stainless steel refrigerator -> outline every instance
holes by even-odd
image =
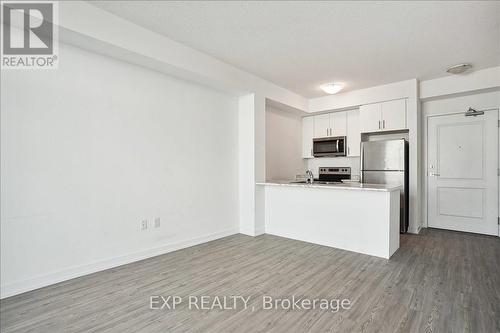
[[[401,185],[400,214],[400,233],[406,233],[408,229],[408,203],[409,199],[408,192],[408,142],[402,138],[395,140],[370,141],[361,143],[361,151],[360,170],[361,182],[365,183],[384,184],[394,184]]]

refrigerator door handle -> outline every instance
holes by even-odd
[[[363,161],[364,157],[363,142],[361,142],[360,145],[360,183],[363,183],[364,178],[363,175],[364,166],[363,165]]]

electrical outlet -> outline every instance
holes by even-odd
[[[143,230],[143,231],[147,229],[148,227],[148,221],[146,220],[142,220],[141,223],[141,230]]]
[[[156,217],[154,221],[154,224],[155,228],[159,228],[161,226],[161,222],[160,217]]]

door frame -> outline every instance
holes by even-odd
[[[454,107],[448,111],[438,112],[440,113],[432,112],[423,112],[423,161],[421,165],[421,172],[423,181],[422,204],[423,227],[428,228],[428,187],[429,177],[427,169],[428,161],[428,153],[429,131],[428,133],[429,120],[433,117],[447,116],[451,115],[464,114],[467,109],[464,107],[458,110]],[[497,112],[499,121],[500,121],[500,107],[488,107],[484,108],[474,108],[479,111],[490,112]],[[500,126],[497,126],[497,137],[499,154],[497,156],[497,169],[500,169]],[[500,175],[497,175],[497,182],[498,184],[497,189],[500,198]],[[498,225],[498,237],[500,237],[500,225]],[[498,207],[500,216],[500,199],[499,200]]]
[[[433,117],[439,117],[460,114],[464,114],[466,110],[465,107],[460,110],[453,108],[448,111],[438,112],[440,113],[432,112],[423,112],[423,145],[423,161],[421,165],[421,170],[423,182],[422,200],[423,224],[424,229],[429,227],[429,203],[429,195],[428,191],[429,187],[429,173],[427,172],[429,144],[429,120]],[[488,107],[484,108],[477,108],[478,111],[491,112],[497,112],[499,121],[500,121],[500,107]],[[497,157],[497,169],[500,169],[500,126],[497,126],[497,137],[499,153]],[[497,177],[499,199],[500,197],[500,173]],[[498,237],[500,237],[500,224],[498,227]],[[499,200],[498,207],[500,216],[500,198]]]

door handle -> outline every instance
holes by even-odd
[[[382,128],[385,129],[385,120],[382,120]]]
[[[438,173],[429,172],[429,176],[439,177],[441,175]]]
[[[378,128],[380,131],[381,127],[381,122],[379,119],[378,124]]]

